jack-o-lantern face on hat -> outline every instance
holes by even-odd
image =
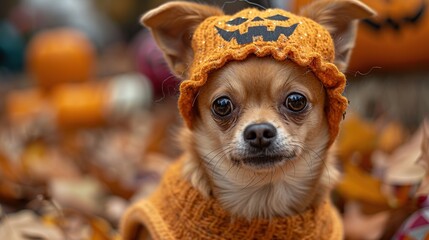
[[[205,20],[203,24],[199,25],[194,33],[192,47],[194,51],[194,65],[199,65],[200,62],[210,62],[219,59],[224,59],[226,55],[232,55],[226,59],[244,59],[250,53],[260,56],[273,55],[278,59],[285,59],[291,49],[297,50],[293,55],[300,55],[302,59],[306,59],[307,63],[303,65],[308,65],[314,57],[319,57],[325,61],[333,63],[334,57],[334,46],[329,32],[315,22],[307,18],[301,17],[285,11],[277,9],[268,9],[264,11],[260,11],[255,9],[245,9],[233,15],[214,16]],[[247,49],[247,47],[254,48],[253,50]]]
[[[252,42],[256,39],[261,39],[264,41],[277,41],[280,35],[288,37],[292,35],[299,23],[295,23],[289,26],[278,26],[279,24],[283,25],[282,22],[288,21],[289,17],[278,14],[271,16],[265,18],[257,16],[251,19],[249,19],[242,17],[238,17],[226,22],[227,26],[230,26],[231,29],[235,26],[239,26],[245,24],[247,28],[246,32],[240,33],[240,29],[228,30],[215,26],[218,32],[223,39],[228,42],[235,38],[238,44],[247,44]],[[274,25],[274,29],[269,29]],[[263,22],[263,26],[259,24]],[[252,26],[252,23],[257,24]]]

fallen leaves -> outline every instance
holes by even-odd
[[[178,125],[176,106],[174,101],[162,103],[153,111],[136,113],[125,122],[116,122],[109,125],[90,128],[67,130],[46,126],[47,121],[21,121],[0,126],[0,207],[2,211],[0,221],[0,239],[23,240],[74,239],[101,240],[118,239],[117,227],[122,214],[131,201],[148,195],[155,189],[164,171],[180,151],[171,144],[174,132],[172,129]],[[41,129],[50,129],[42,132]]]
[[[0,223],[0,239],[18,240],[41,239],[39,240],[58,239],[65,239],[59,228],[44,223],[42,219],[38,217],[35,213],[29,210],[24,210],[17,213],[7,215],[7,217],[3,217],[2,221]]]
[[[388,239],[396,233],[389,226],[399,227],[404,220],[416,209],[415,202],[418,196],[429,194],[429,153],[429,125],[426,120],[419,129],[412,134],[397,122],[382,118],[372,122],[364,120],[358,116],[353,114],[344,122],[338,145],[338,155],[343,171],[343,178],[336,189],[343,200],[345,212],[344,216],[346,236],[352,239],[377,239],[381,237]]]

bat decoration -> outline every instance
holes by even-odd
[[[233,31],[228,31],[219,27],[215,26],[218,32],[223,39],[228,42],[235,38],[238,44],[245,44],[252,43],[255,37],[262,37],[264,41],[277,41],[281,34],[285,35],[287,37],[291,36],[299,24],[296,23],[288,27],[276,26],[272,32],[268,30],[267,26],[252,26],[248,27],[248,31],[241,34],[238,29]],[[225,23],[234,26],[238,26],[250,20],[242,17],[233,19]],[[266,18],[266,20],[275,21],[286,21],[290,18],[278,14],[273,16]],[[253,22],[264,21],[264,19],[260,17],[256,17],[251,20]]]
[[[403,25],[410,24],[416,24],[421,21],[426,12],[426,6],[427,8],[425,1],[422,1],[419,8],[416,9],[415,13],[412,14],[408,16],[403,17],[399,19],[395,19],[389,16],[384,19],[384,20],[380,22],[376,21],[373,19],[367,19],[363,20],[363,23],[370,28],[376,31],[382,30],[381,29],[385,26],[391,27],[391,28],[397,31],[399,31]]]

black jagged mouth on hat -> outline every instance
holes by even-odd
[[[239,30],[229,31],[225,30],[216,26],[215,27],[220,35],[224,40],[230,42],[234,37],[239,45],[245,44],[252,43],[256,37],[262,37],[263,41],[277,41],[279,37],[283,34],[284,36],[288,37],[292,35],[299,24],[297,23],[287,27],[277,26],[273,31],[269,31],[266,26],[258,26],[248,27],[248,32],[241,34]]]

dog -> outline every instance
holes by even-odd
[[[163,239],[341,239],[343,235],[339,215],[329,201],[329,193],[339,176],[330,150],[338,133],[339,124],[347,107],[347,100],[342,95],[346,81],[344,74],[354,43],[358,18],[366,18],[374,14],[373,10],[357,0],[318,0],[301,10],[300,16],[278,9],[245,9],[231,16],[224,15],[220,8],[189,2],[170,2],[146,13],[142,18],[142,23],[149,28],[163,53],[173,73],[183,80],[180,87],[179,108],[186,125],[180,137],[184,150],[182,157],[169,169],[155,194],[129,208],[121,224],[123,239],[138,239],[142,238]]]

